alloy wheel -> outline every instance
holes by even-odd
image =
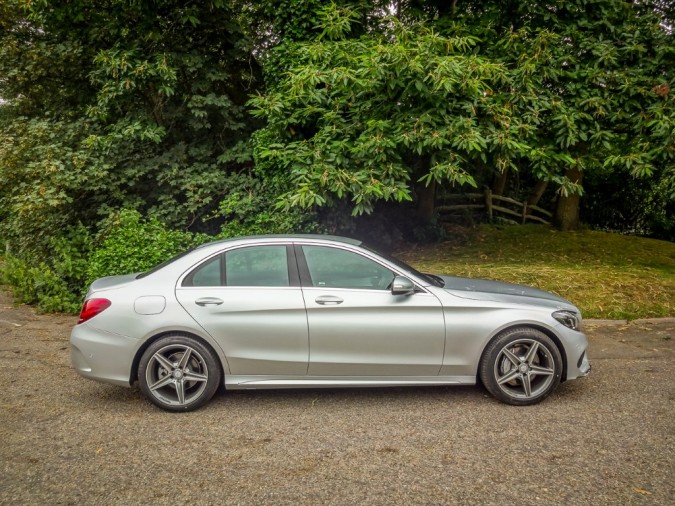
[[[195,349],[189,346],[180,344],[172,344],[163,347],[152,355],[146,369],[146,383],[151,394],[161,403],[173,406],[185,406],[199,398],[207,387],[209,376],[209,372],[206,361],[202,355]]]
[[[499,388],[507,395],[513,398],[526,399],[536,397],[547,390],[554,380],[555,370],[555,361],[549,349],[538,341],[533,339],[518,339],[507,344],[500,351],[494,363],[494,377]]]

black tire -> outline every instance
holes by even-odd
[[[147,399],[164,410],[174,412],[184,412],[196,410],[212,398],[221,382],[222,371],[218,358],[212,350],[197,339],[179,335],[172,335],[163,337],[152,343],[142,355],[138,369],[138,379],[141,390]]]
[[[507,330],[495,337],[485,349],[479,368],[479,375],[483,384],[492,395],[503,402],[514,405],[530,405],[538,403],[550,395],[560,383],[563,369],[563,363],[559,349],[551,339],[541,331],[526,326]]]

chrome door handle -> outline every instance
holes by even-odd
[[[324,305],[335,305],[340,304],[345,301],[341,298],[336,296],[328,295],[324,295],[316,298],[315,301],[317,304]]]
[[[224,301],[220,299],[212,297],[206,297],[195,300],[195,304],[201,306],[214,305],[218,305],[223,304]]]

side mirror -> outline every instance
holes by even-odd
[[[409,279],[405,277],[401,276],[396,276],[393,280],[391,287],[391,293],[394,295],[408,295],[413,294],[415,290],[415,286],[413,282]]]

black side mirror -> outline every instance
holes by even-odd
[[[413,294],[415,290],[415,286],[413,282],[409,279],[405,277],[401,276],[396,276],[393,280],[391,287],[391,293],[394,295],[408,295]]]

